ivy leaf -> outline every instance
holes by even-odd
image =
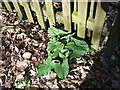
[[[66,78],[68,74],[69,70],[68,59],[66,59],[68,58],[64,59],[62,64],[56,64],[55,67],[55,71],[58,77],[62,79]]]
[[[63,35],[68,33],[64,31],[56,28],[55,27],[51,27],[49,28],[48,29],[48,34],[50,37],[54,37],[58,35]]]

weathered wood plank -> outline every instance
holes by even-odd
[[[2,7],[2,3],[0,3],[0,10]]]
[[[76,13],[77,11],[77,0],[74,0],[74,9],[73,13]],[[77,26],[75,22],[74,24],[74,30],[77,30],[76,26]]]
[[[87,32],[87,34],[90,38],[91,34],[91,30],[93,30],[94,26],[93,28],[94,24],[93,26],[94,22],[93,16],[94,10],[94,5],[95,1],[94,3],[95,0],[91,0],[90,13],[89,17],[87,21],[88,34]]]
[[[3,0],[4,3],[6,7],[9,12],[12,12],[12,9],[8,1],[9,0]]]
[[[91,0],[90,13],[90,17],[93,18],[94,8],[94,6],[95,0]]]
[[[15,8],[18,13],[19,19],[22,20],[22,13],[18,4],[17,0],[12,0],[13,4]]]
[[[20,4],[24,7],[27,17],[29,22],[34,22],[31,12],[29,7],[28,2],[26,2],[23,0],[19,0]]]
[[[39,1],[37,0],[32,0],[32,3],[30,4],[32,9],[36,12],[36,14],[38,21],[39,25],[41,25],[41,28],[44,29],[45,29],[45,26],[43,14],[41,8],[39,4]]]
[[[97,50],[98,50],[99,43],[102,30],[105,18],[106,12],[102,9],[101,4],[101,2],[98,2],[97,5],[96,13],[95,18],[94,29],[93,30],[92,43],[93,44],[92,47]]]
[[[78,19],[79,21],[77,25],[78,25],[77,28],[77,36],[82,37],[80,38],[85,38],[86,22],[87,14],[88,0],[80,0],[83,2],[78,2]],[[83,7],[84,7],[84,8],[83,9]]]
[[[87,21],[87,27],[88,29],[93,30],[94,28],[94,19],[89,17]]]
[[[67,30],[70,34],[71,30],[71,9],[70,0],[65,0],[67,1],[62,0],[62,4],[63,12],[64,26],[65,30]]]
[[[74,0],[74,11],[77,11],[77,0]]]
[[[52,2],[52,0],[45,0],[45,2],[47,13],[50,25],[51,26],[55,25],[55,20],[53,7]]]

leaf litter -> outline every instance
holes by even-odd
[[[49,36],[48,38],[47,30],[43,30],[36,24],[31,23],[27,23],[24,21],[19,21],[18,17],[16,13],[16,12],[11,13],[7,12],[2,12],[2,27],[1,34],[0,38],[2,42],[2,44],[0,48],[2,52],[2,60],[0,60],[0,86],[4,88],[11,88],[11,89],[15,88],[15,86],[18,88],[24,88],[27,86],[29,87],[30,84],[31,88],[51,88],[49,89],[56,88],[84,88],[96,88],[94,87],[101,88],[119,88],[120,84],[120,77],[119,79],[120,72],[119,61],[120,54],[119,50],[120,50],[119,42],[116,48],[112,57],[107,60],[105,60],[102,56],[103,52],[98,53],[98,54],[95,58],[93,55],[87,54],[84,58],[94,57],[95,61],[95,62],[91,60],[90,64],[87,61],[80,57],[75,59],[77,60],[73,60],[70,65],[70,71],[66,79],[60,80],[56,75],[56,73],[52,72],[49,74],[40,78],[36,76],[38,64],[43,62],[47,58],[48,54],[47,50],[46,50],[48,43],[50,40]],[[21,83],[21,84],[18,83],[22,82]],[[112,62],[115,61],[114,63]]]
[[[0,78],[1,86],[8,88],[25,88],[30,85],[31,87],[40,88],[76,88],[76,84],[78,87],[83,81],[81,77],[82,75],[84,79],[86,75],[86,74],[84,70],[83,71],[81,74],[80,67],[81,65],[79,66],[81,59],[75,61],[71,63],[71,69],[70,73],[66,79],[62,80],[58,79],[55,72],[52,72],[49,74],[40,78],[37,77],[37,68],[39,64],[40,63],[44,62],[48,55],[48,53],[46,49],[49,41],[50,41],[50,39],[47,33],[47,30],[44,29],[44,30],[40,28],[37,24],[29,23],[26,22],[22,20],[23,21],[19,21],[18,17],[16,13],[16,12],[11,13],[7,12],[3,12],[2,15],[3,18],[1,34],[3,36],[1,37],[2,43],[1,48],[2,46],[2,61],[0,69],[2,70],[0,74]],[[74,65],[77,64],[77,66]],[[81,64],[83,63],[82,61]]]

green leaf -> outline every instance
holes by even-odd
[[[70,60],[75,58],[78,57],[83,56],[87,51],[88,50],[84,49],[84,47],[77,46],[77,45],[71,42],[67,44],[68,45],[64,47],[70,50],[72,50],[72,52],[70,52],[69,56],[70,54]]]
[[[59,55],[60,58],[64,58],[66,56],[62,55],[64,54],[60,52]]]
[[[56,64],[55,67],[55,71],[59,78],[63,79],[67,77],[69,70],[68,59],[63,60],[63,63],[61,64]]]
[[[55,27],[51,27],[49,28],[48,29],[48,34],[50,37],[54,37],[58,35],[63,35],[68,33],[64,31],[56,28]]]
[[[62,48],[61,53],[64,53],[69,50],[67,49],[63,49]]]
[[[65,47],[66,49],[73,50],[77,50],[79,48],[73,43],[72,42],[68,43]]]
[[[53,52],[54,50],[53,57],[54,58],[56,58],[64,47],[64,44],[60,44],[62,45],[58,45],[57,48],[54,49]]]
[[[73,36],[75,33],[71,34],[69,34],[61,38],[62,39],[67,39]]]
[[[67,51],[65,54],[66,57],[69,57],[70,53],[70,51]]]
[[[52,51],[56,48],[61,45],[61,42],[50,42],[48,45],[47,49],[48,51]]]
[[[78,57],[82,56],[87,52],[84,50],[79,50],[81,51],[77,50],[73,50],[75,51],[71,52],[70,56],[70,60],[75,58]]]
[[[37,77],[38,75],[38,77],[46,75],[51,72],[51,71],[54,67],[54,62],[52,62],[52,54],[50,54],[44,63],[40,64],[39,63],[38,70]]]
[[[85,41],[76,39],[72,37],[71,36],[71,40],[75,43],[75,45],[80,47],[80,48],[85,50],[89,50],[89,49],[88,45]]]
[[[43,64],[39,65],[38,70],[38,74],[37,75],[38,77],[46,75],[52,71],[50,70],[54,69],[51,67],[51,63],[49,64]]]
[[[59,39],[62,39],[60,40],[65,39],[67,43],[68,43],[70,39],[75,33],[71,34],[69,34]]]

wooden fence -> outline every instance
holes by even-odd
[[[53,4],[52,0],[45,0],[45,4],[42,8],[40,2],[37,0],[33,0],[30,2],[29,3],[24,0],[20,0],[17,2],[18,0],[12,0],[13,5],[16,10],[18,13],[20,19],[22,19],[23,15],[23,14],[20,8],[21,4],[23,6],[27,17],[29,22],[34,22],[34,18],[33,18],[31,10],[33,10],[36,14],[37,19],[39,24],[40,24],[42,29],[46,28],[44,17],[44,16],[48,17],[49,23],[50,27],[51,26],[55,25],[56,22],[65,24],[64,25],[64,29],[68,31],[70,34],[72,31],[72,27],[71,23],[75,24],[74,25],[74,30],[77,30],[77,36],[82,37],[80,38],[85,38],[86,29],[88,31],[87,36],[90,37],[92,33],[92,38],[91,40],[93,48],[97,50],[99,45],[101,33],[102,33],[103,26],[106,14],[106,10],[108,6],[108,5],[105,4],[101,2],[101,0],[98,1],[100,2],[95,2],[94,0],[90,0],[92,1],[88,3],[88,0],[81,0],[78,2],[79,0],[74,0],[74,9],[75,10],[71,11],[71,4],[70,0],[62,0],[62,11],[60,12],[54,12],[53,5]],[[12,9],[8,1],[9,0],[3,0],[3,2],[5,5],[8,11],[12,12]]]

